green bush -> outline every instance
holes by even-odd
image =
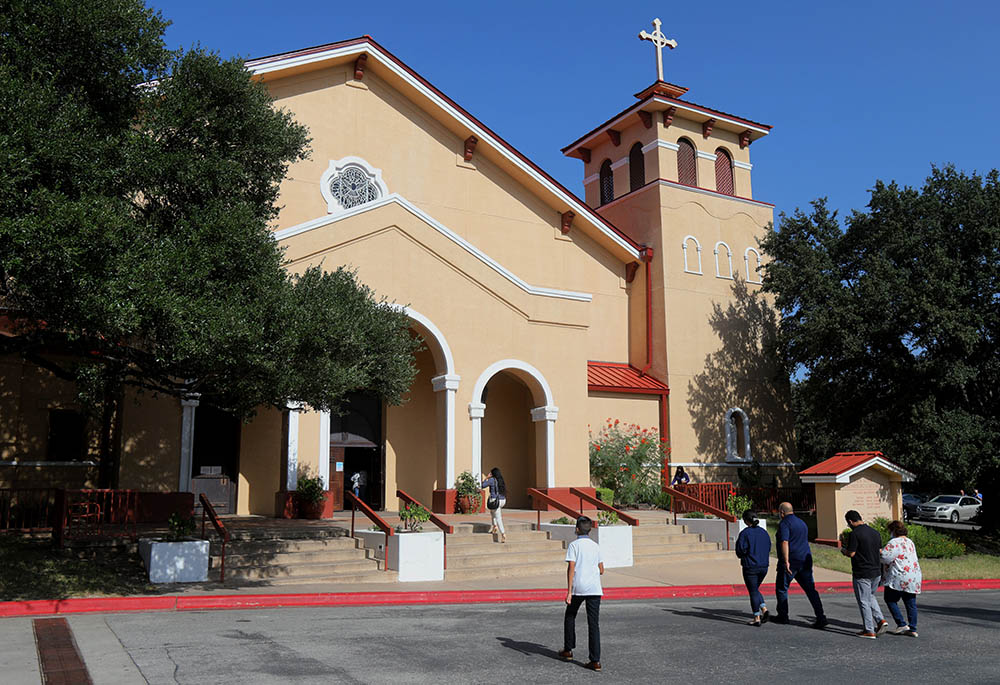
[[[619,523],[619,518],[618,513],[601,510],[598,514],[598,526],[609,526]]]
[[[910,524],[907,526],[909,538],[913,541],[918,559],[928,559],[951,558],[964,555],[966,551],[965,545],[946,534],[925,526]],[[879,517],[867,524],[879,533],[883,546],[888,542],[891,536],[888,530],[889,519]],[[841,535],[842,542],[846,544],[847,535],[851,531],[847,527]]]
[[[611,488],[599,487],[595,489],[596,491],[597,498],[606,504],[610,505],[614,505],[614,492]]]
[[[575,524],[575,522],[566,516],[562,516],[558,518],[551,520],[550,523],[555,524],[561,524],[565,525],[570,524]]]
[[[414,532],[422,530],[422,524],[430,520],[430,513],[427,509],[420,505],[407,503],[399,513],[399,517],[405,529]]]
[[[295,496],[300,503],[311,504],[318,504],[324,502],[327,493],[323,487],[322,479],[318,476],[311,476],[304,474],[298,478]]]
[[[171,514],[167,521],[169,532],[169,538],[175,541],[183,540],[190,537],[194,534],[197,527],[197,523],[194,516],[188,517],[182,517],[176,512]]]
[[[640,503],[652,504],[660,491],[663,480],[663,467],[667,450],[665,438],[661,439],[655,429],[644,429],[636,424],[625,424],[609,418],[599,434],[595,437],[591,433],[589,453],[590,457],[591,477],[603,488],[611,489],[617,502],[625,507]]]
[[[670,511],[673,497],[669,493],[659,492],[654,499],[653,503],[657,508]]]
[[[732,492],[728,496],[726,505],[729,513],[738,519],[741,518],[744,512],[751,509],[753,505],[752,499],[746,495],[738,495]]]
[[[709,518],[705,513],[698,511],[694,511],[683,514],[684,518],[701,519]]]

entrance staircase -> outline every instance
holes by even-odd
[[[499,543],[499,537],[489,533],[490,523],[460,523],[455,525],[455,533],[447,537],[447,568],[445,572],[445,581],[468,581],[551,575],[557,578],[559,573],[566,574],[565,551],[562,541],[548,539],[548,532],[534,531],[529,523],[505,522],[507,543]]]
[[[697,560],[729,559],[730,554],[721,549],[720,543],[704,541],[702,535],[695,533],[686,533],[685,526],[654,522],[644,519],[639,526],[633,527],[633,562],[635,566]]]
[[[359,541],[350,537],[347,530],[332,527],[299,530],[283,528],[234,531],[226,548],[225,577],[227,583],[246,585],[278,585],[320,583],[354,583],[395,582],[397,573],[380,571],[382,560],[374,558]],[[219,543],[213,539],[211,547],[209,580],[218,580],[221,551]]]

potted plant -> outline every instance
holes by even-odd
[[[306,519],[321,519],[327,497],[327,493],[323,486],[322,479],[318,476],[301,475],[298,480],[295,496],[299,517]]]
[[[480,482],[477,479],[470,471],[465,470],[456,478],[455,485],[458,506],[461,513],[466,514],[470,512],[478,512],[481,505],[482,490]]]
[[[406,504],[404,508],[399,513],[399,517],[402,523],[400,532],[417,532],[421,531],[423,527],[423,523],[430,519],[430,512],[422,506],[417,504]]]
[[[139,541],[139,549],[140,555],[149,573],[150,581],[154,583],[189,582],[204,582],[207,578],[210,549],[209,541],[192,538],[196,525],[195,517],[182,517],[174,512],[168,520],[169,532],[165,539],[153,538],[144,538]]]

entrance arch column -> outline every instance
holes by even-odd
[[[437,393],[445,391],[445,419],[446,423],[445,438],[445,484],[452,484],[455,480],[455,422],[454,417],[457,391],[459,386],[460,376],[453,373],[448,373],[431,378],[433,390]]]
[[[531,415],[532,421],[536,423],[545,422],[545,440],[546,472],[545,476],[546,482],[546,487],[555,487],[555,449],[554,445],[555,433],[555,424],[558,414],[558,407],[551,405],[546,405],[531,409]]]
[[[473,402],[469,404],[469,414],[471,422],[472,440],[472,472],[477,478],[482,472],[482,420],[484,416],[486,405],[481,402]]]

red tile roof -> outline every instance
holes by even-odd
[[[883,453],[876,451],[868,452],[847,452],[837,453],[832,457],[804,470],[799,472],[799,475],[838,475],[848,471],[876,457],[883,457]]]
[[[588,386],[590,390],[619,391],[655,394],[664,394],[669,391],[668,386],[648,374],[641,374],[639,370],[626,363],[588,361]]]

